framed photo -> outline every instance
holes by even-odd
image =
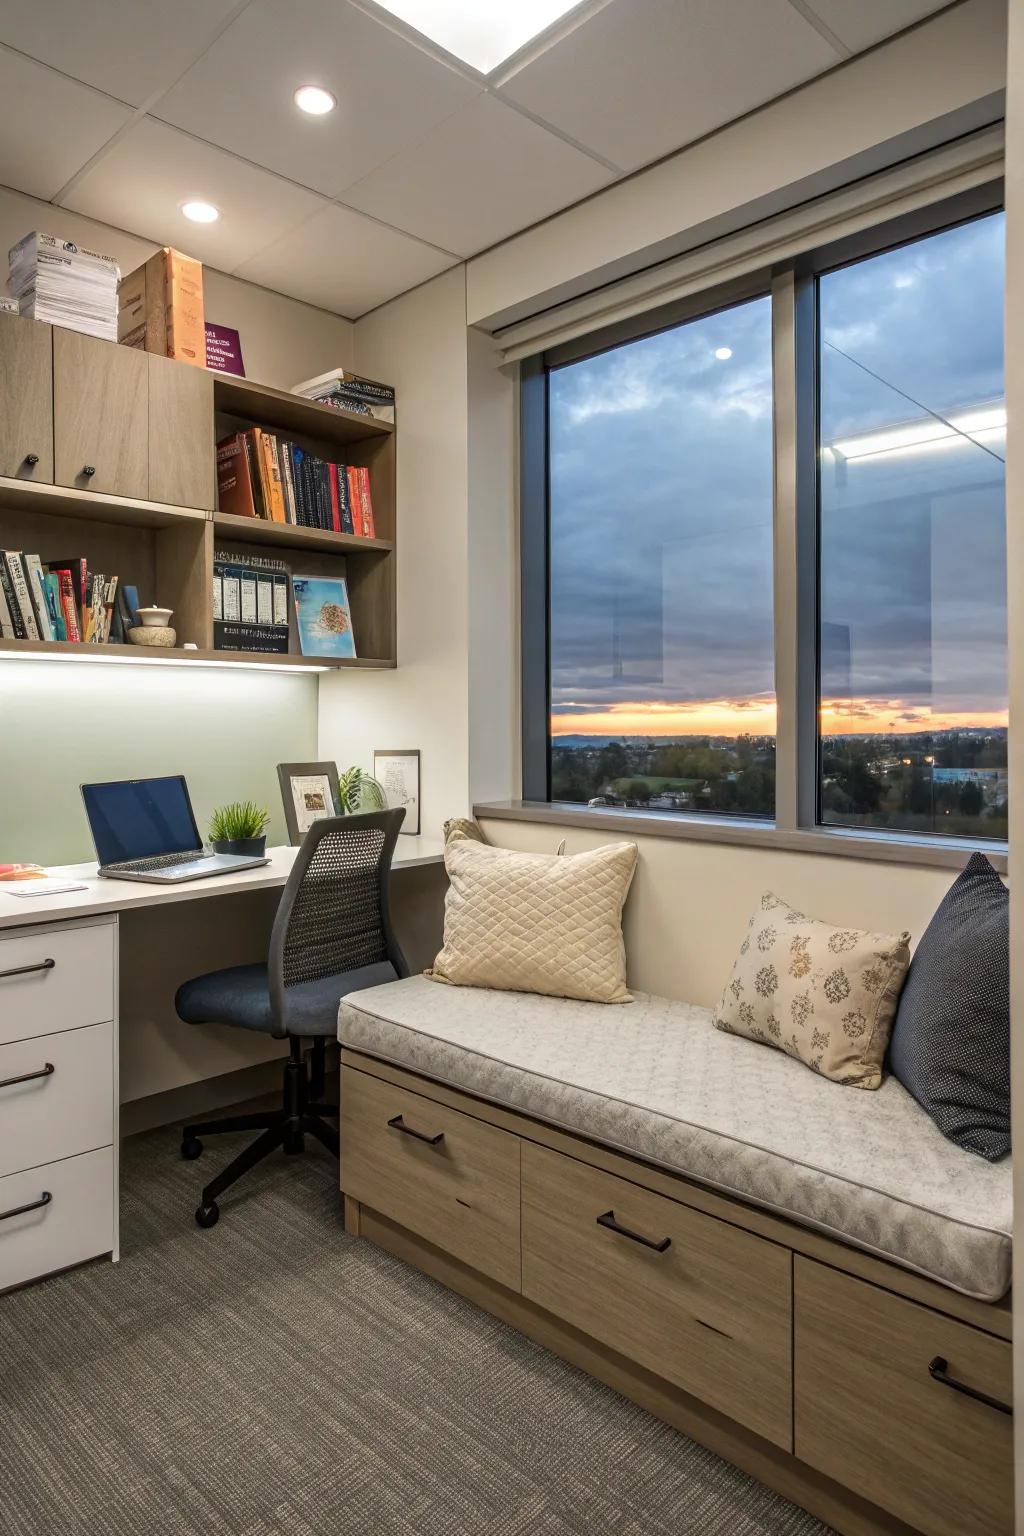
[[[353,659],[356,653],[347,583],[345,577],[322,577],[294,575],[291,580],[300,648],[302,655]]]
[[[278,764],[277,769],[284,807],[285,819],[291,845],[299,845],[314,822],[340,814],[337,765],[328,761],[300,764]]]
[[[389,808],[404,808],[406,813],[401,829],[402,834],[420,835],[420,750],[374,750],[374,776],[382,786]]]

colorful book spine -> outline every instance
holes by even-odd
[[[66,638],[73,642],[80,642],[81,636],[78,605],[71,571],[65,567],[52,573],[57,578],[60,604],[66,631]]]
[[[20,553],[16,551],[3,551],[3,557],[7,567],[16,602],[20,611],[24,632],[24,638],[37,641],[41,638]]]
[[[6,560],[0,555],[0,624],[5,638],[24,638],[24,628],[14,595]]]
[[[37,554],[26,553],[21,556],[26,580],[40,638],[45,641],[52,641],[54,637],[43,582],[43,574],[40,560]]]

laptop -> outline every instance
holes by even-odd
[[[215,854],[204,851],[183,775],[81,785],[83,797],[98,861],[98,874],[105,877],[168,884],[225,874],[269,863],[268,857]]]

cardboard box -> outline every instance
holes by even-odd
[[[202,264],[170,248],[163,248],[143,265],[122,279],[119,285],[118,340],[122,344],[202,366],[206,365]]]

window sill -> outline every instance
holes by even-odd
[[[509,800],[475,805],[474,814],[478,820],[512,820],[614,832],[620,835],[643,836],[709,842],[769,850],[803,852],[897,864],[961,870],[977,847],[986,853],[995,869],[1005,876],[1007,863],[1005,843],[916,837],[898,834],[829,827],[784,830],[771,823],[615,808],[591,808],[572,803]]]

